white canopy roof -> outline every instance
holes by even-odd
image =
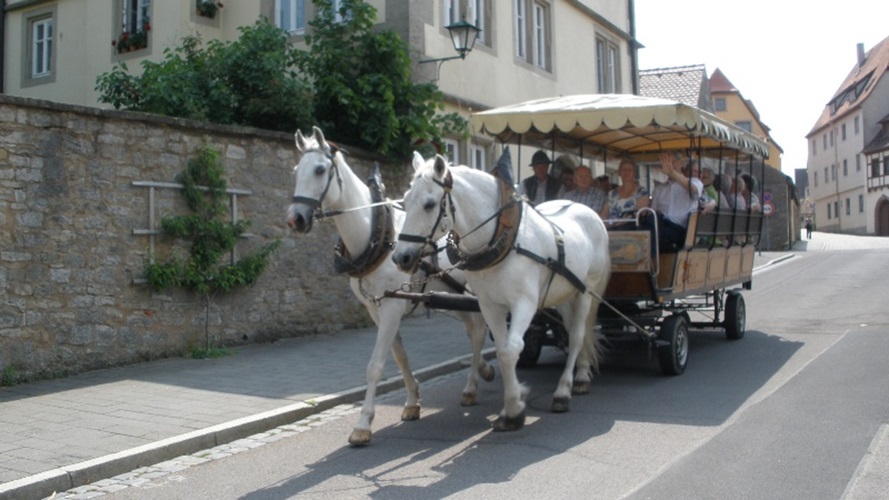
[[[521,134],[523,143],[548,145],[553,139],[563,147],[592,145],[614,151],[629,153],[646,153],[675,149],[705,149],[726,148],[766,158],[769,153],[768,144],[762,139],[711,114],[688,105],[669,100],[624,94],[586,94],[534,100],[497,108],[474,114],[471,119],[474,130],[487,132],[506,142],[514,141]]]

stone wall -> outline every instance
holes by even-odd
[[[236,252],[246,252],[279,238],[283,244],[272,254],[269,266],[256,284],[216,298],[210,312],[210,330],[215,344],[231,345],[332,331],[369,324],[368,316],[350,292],[346,277],[332,275],[332,249],[337,237],[332,223],[316,224],[312,234],[295,238],[283,222],[293,189],[291,170],[298,158],[292,135],[237,127],[218,126],[144,114],[79,107],[0,95],[0,375],[11,372],[28,377],[62,375],[178,354],[203,345],[204,306],[200,298],[182,290],[158,294],[141,283],[152,237],[137,232],[150,228],[150,200],[154,205],[155,223],[165,214],[182,213],[181,193],[174,189],[151,189],[133,184],[147,181],[172,183],[207,138],[218,151],[227,171],[228,188],[250,192],[237,198],[237,218],[251,220],[250,235],[240,243]],[[373,159],[350,148],[349,163],[364,178]],[[162,258],[176,249],[161,236],[155,236],[155,253]]]

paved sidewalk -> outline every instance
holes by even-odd
[[[364,392],[365,370],[375,339],[374,327],[331,335],[289,339],[237,348],[233,356],[212,360],[168,359],[124,367],[96,371],[70,377],[0,388],[0,498],[39,498],[170,459],[223,444],[293,422],[343,403],[361,401]],[[414,373],[421,381],[465,368],[470,348],[462,323],[440,313],[430,317],[411,317],[402,322],[402,336]],[[401,388],[401,380],[394,362],[389,358],[379,394]],[[757,252],[755,270],[795,256],[793,252]],[[492,357],[492,343],[488,340],[485,353]]]

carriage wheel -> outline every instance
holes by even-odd
[[[734,291],[727,294],[725,306],[724,325],[727,339],[732,340],[738,340],[744,337],[746,326],[746,306],[743,296],[740,292]]]
[[[541,336],[546,333],[541,331],[539,326],[532,324],[526,332],[523,338],[524,344],[523,350],[519,355],[517,363],[517,367],[522,368],[530,368],[535,366],[540,356],[542,348]]]
[[[666,318],[661,325],[659,332],[659,340],[666,342],[658,347],[658,355],[660,367],[662,372],[667,375],[679,375],[683,373],[687,366],[689,345],[688,332],[688,322],[684,314],[675,314]]]

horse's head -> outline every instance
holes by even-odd
[[[293,169],[295,184],[293,197],[287,213],[287,224],[298,233],[306,233],[311,230],[315,213],[340,195],[342,181],[337,166],[338,162],[343,161],[342,155],[336,147],[326,141],[322,132],[318,127],[313,127],[313,136],[307,138],[298,130],[295,135],[297,149],[302,153],[299,163]]]
[[[392,260],[403,272],[414,272],[425,253],[436,251],[435,242],[444,236],[453,226],[453,207],[450,195],[453,180],[446,160],[438,154],[434,159],[425,160],[415,151],[413,158],[413,165],[415,173],[409,188],[404,197],[405,221],[398,239],[398,243],[392,255]]]

